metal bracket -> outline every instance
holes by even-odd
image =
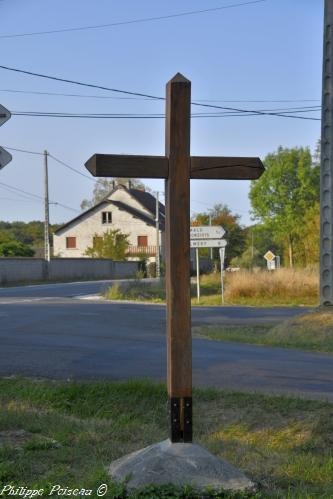
[[[185,397],[181,398],[177,397],[170,397],[170,420],[171,426],[170,439],[172,443],[181,442],[185,443],[188,442],[192,442],[192,397]]]

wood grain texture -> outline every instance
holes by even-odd
[[[98,177],[120,177],[143,178],[166,178],[168,175],[168,159],[163,156],[122,155],[100,154],[94,154],[85,164],[85,166],[92,175]]]
[[[169,161],[169,175],[166,181],[166,280],[167,302],[167,353],[168,389],[169,397],[192,397],[192,350],[191,327],[190,278],[190,111],[191,83],[178,73],[167,85],[166,92],[166,155]]]
[[[191,179],[224,179],[247,180],[253,180],[259,178],[265,170],[263,164],[259,158],[253,157],[191,157]]]

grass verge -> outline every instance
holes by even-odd
[[[308,313],[289,319],[274,327],[264,325],[242,326],[213,326],[195,327],[193,330],[194,335],[214,340],[228,341],[271,346],[287,348],[295,348],[305,350],[324,352],[333,352],[333,310],[318,310],[313,312]]]
[[[7,485],[42,488],[49,493],[54,484],[94,490],[91,497],[97,497],[96,490],[104,482],[110,487],[105,497],[109,499],[136,498],[186,498],[190,499],[234,497],[281,498],[333,498],[333,404],[278,396],[226,392],[210,389],[194,391],[195,423],[195,440],[215,454],[224,458],[241,469],[259,485],[256,495],[208,492],[199,494],[189,487],[152,487],[127,493],[125,485],[112,483],[104,468],[113,460],[125,454],[166,438],[167,432],[167,398],[164,386],[145,381],[135,381],[124,383],[90,383],[56,382],[13,378],[0,380],[0,487]]]
[[[318,273],[314,270],[304,270],[281,269],[273,272],[263,271],[254,272],[246,271],[225,274],[225,286],[224,305],[271,306],[296,306],[300,305],[309,306],[316,306],[318,302]],[[162,304],[165,300],[165,285],[164,281],[150,283],[139,279],[131,282],[115,284],[104,293],[105,298],[112,300],[123,300],[144,301]],[[219,272],[200,276],[200,300],[198,303],[197,296],[196,281],[192,278],[191,289],[191,301],[193,306],[221,306],[221,281]]]

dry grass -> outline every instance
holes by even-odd
[[[272,272],[264,271],[252,272],[244,270],[240,272],[231,273],[226,276],[225,297],[227,302],[231,304],[249,302],[261,303],[261,302],[277,304],[294,304],[315,305],[318,303],[319,285],[319,278],[317,270],[299,269],[280,269]]]
[[[225,305],[250,305],[254,306],[299,305],[316,306],[318,302],[319,290],[319,279],[317,270],[299,269],[282,269],[270,272],[262,270],[254,272],[244,270],[239,272],[225,274]],[[151,301],[157,303],[165,302],[165,284],[164,280],[153,282],[137,279],[138,280],[113,285],[104,293],[104,297],[111,300]],[[201,292],[200,305],[217,306],[221,305],[221,280],[219,272],[200,276],[200,286]],[[191,279],[191,287],[192,305],[197,305],[197,295],[195,278]]]
[[[333,352],[333,311],[329,309],[327,310],[320,310],[302,315],[288,320],[276,326],[269,331],[266,337],[266,341],[272,345],[291,347],[296,346],[299,348],[330,352]]]
[[[274,346],[286,348],[296,348],[304,350],[327,352],[333,352],[333,310],[328,309],[311,312],[289,319],[273,327],[268,325],[234,326],[236,325],[212,326],[203,326],[193,328],[193,333],[197,336],[219,341],[228,341],[261,345]]]

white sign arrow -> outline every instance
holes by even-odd
[[[10,111],[8,111],[5,107],[0,104],[0,126],[1,126],[7,121],[10,119],[11,115]]]
[[[7,151],[1,147],[0,148],[0,170],[8,164],[12,159],[12,155]]]
[[[227,242],[226,240],[222,239],[203,239],[199,240],[197,239],[195,240],[191,239],[190,242],[190,247],[193,248],[222,248],[226,246]]]
[[[213,239],[222,238],[225,233],[225,231],[222,226],[193,226],[195,227],[190,227],[190,239],[192,240]]]

